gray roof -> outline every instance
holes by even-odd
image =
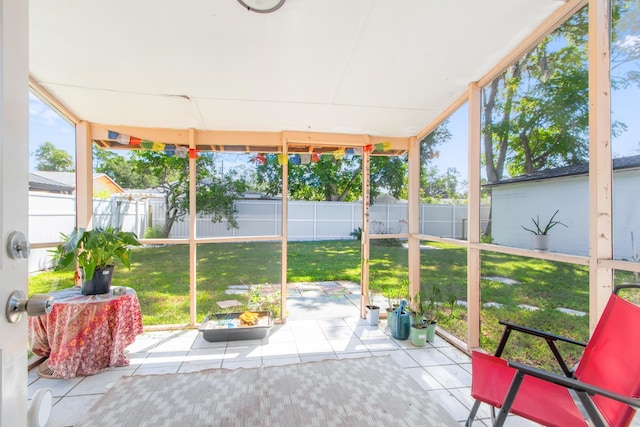
[[[71,186],[61,182],[53,180],[34,173],[29,173],[29,190],[36,191],[42,191],[71,194],[74,190],[74,186]]]
[[[511,178],[505,179],[497,182],[484,184],[484,187],[493,187],[508,184],[530,181],[535,181],[563,177],[584,175],[588,175],[589,169],[589,163],[574,165],[557,168],[537,171],[533,173]],[[640,155],[632,156],[613,159],[613,170],[619,170],[636,168],[640,168]]]

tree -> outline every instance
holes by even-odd
[[[443,174],[439,174],[438,167],[426,167],[421,177],[421,199],[422,199],[428,202],[436,202],[445,199],[457,199],[461,196],[458,193],[458,182],[460,175],[456,168],[447,168],[447,171]]]
[[[36,169],[40,171],[71,172],[75,170],[72,156],[62,149],[57,148],[53,143],[46,141],[37,148],[35,152],[36,162]]]
[[[131,156],[131,162],[137,174],[146,174],[152,177],[156,183],[153,187],[160,190],[164,197],[165,205],[165,216],[162,231],[162,236],[169,236],[172,227],[175,222],[183,219],[189,211],[189,158],[177,156],[170,156],[164,153],[148,150],[135,150]],[[215,156],[211,153],[203,153],[196,159],[196,207],[199,214],[211,214],[213,223],[225,219],[228,227],[237,227],[235,202],[246,189],[246,183],[232,171],[222,177],[217,176],[214,162]]]
[[[507,173],[512,176],[524,174],[548,168],[579,164],[587,161],[589,141],[588,128],[588,17],[586,7],[579,11],[560,27],[483,89],[483,133],[484,163],[488,182],[498,182]],[[636,36],[640,28],[638,6],[631,0],[613,1],[612,18],[614,31],[613,38],[612,69],[619,69],[619,73],[611,76],[615,86],[622,87],[633,82],[640,83],[640,72],[636,69],[628,69],[629,64],[640,59],[640,41]],[[623,123],[613,122],[612,129],[614,136],[627,129]]]
[[[94,171],[106,174],[123,188],[136,189],[140,189],[154,187],[157,185],[157,180],[151,175],[143,173],[139,173],[133,166],[127,157],[106,149],[101,149],[93,145],[93,151]]]
[[[289,163],[289,196],[295,200],[354,201],[362,196],[362,156],[346,156],[338,158],[331,153],[321,155],[317,162],[299,165]],[[372,201],[384,191],[397,198],[406,198],[407,190],[407,155],[395,156],[378,155],[374,152],[370,158],[370,200]],[[256,164],[254,181],[258,190],[272,196],[282,193],[282,168],[275,153],[264,156],[258,156],[253,159]],[[421,158],[423,167],[439,154],[434,148],[451,137],[445,122],[421,141]]]

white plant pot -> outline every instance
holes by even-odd
[[[379,321],[379,313],[380,307],[378,306],[366,306],[366,319],[369,326],[377,326]]]
[[[550,246],[550,240],[551,236],[549,235],[533,235],[532,238],[533,244],[533,248],[534,250],[543,251],[548,251]]]

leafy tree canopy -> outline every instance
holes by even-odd
[[[37,148],[35,152],[36,162],[36,169],[40,171],[71,172],[75,170],[72,156],[64,150],[56,147],[53,143],[46,141]]]
[[[175,221],[179,221],[187,215],[189,207],[189,159],[177,156],[169,156],[163,153],[149,150],[137,150],[132,153],[130,161],[136,173],[150,176],[155,182],[154,188],[159,189],[164,196],[165,206],[165,215],[162,235],[168,236]],[[196,208],[199,214],[211,214],[213,223],[226,219],[228,227],[237,227],[235,202],[246,189],[246,183],[231,171],[222,177],[216,176],[215,161],[215,155],[211,153],[202,153],[196,160]]]

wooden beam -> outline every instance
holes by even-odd
[[[287,272],[288,264],[288,184],[288,161],[285,161],[282,165],[282,214],[281,212],[282,221],[281,230],[282,228],[281,255],[281,314],[280,318],[283,322],[286,318],[286,314],[288,285],[288,276]],[[282,138],[283,154],[286,158],[288,155],[288,144],[283,134]]]
[[[32,93],[60,115],[64,119],[73,126],[79,124],[82,120],[74,114],[64,105],[59,101],[48,91],[37,82],[34,77],[30,75],[29,78],[29,87]]]
[[[365,307],[368,303],[368,296],[370,296],[369,269],[370,252],[369,239],[369,221],[370,199],[370,157],[369,152],[365,150],[362,156],[362,216],[361,239],[361,287],[360,314],[361,318],[366,318],[366,312]]]
[[[473,83],[469,85],[468,97],[469,101],[468,166],[469,175],[468,196],[468,213],[467,282],[467,344],[469,348],[480,347],[480,313],[481,301],[480,286],[481,264],[480,249],[474,245],[479,243],[481,235],[480,220],[481,186],[481,91],[479,84]]]
[[[413,309],[418,309],[416,305],[421,303],[420,296],[420,241],[418,237],[420,229],[420,141],[416,138],[412,138],[409,146],[408,159],[408,253],[408,265],[409,295]]]
[[[589,320],[591,333],[593,331],[610,295],[613,284],[613,269],[599,261],[613,259],[612,182],[611,128],[610,71],[610,9],[608,0],[590,0],[589,5],[589,121],[590,142],[589,183],[590,206],[589,210],[590,252],[590,284],[589,288],[590,298]]]
[[[189,201],[189,260],[190,282],[190,323],[193,328],[196,324],[196,312],[197,314],[196,299],[197,259],[196,228],[197,209],[196,200],[196,185],[197,181],[196,172],[196,156],[189,155],[189,192],[190,196]],[[188,133],[189,141],[189,148],[195,148],[195,131],[191,128]]]
[[[92,142],[90,136],[89,124],[86,122],[80,122],[75,126],[76,134],[76,227],[81,228],[92,229],[93,205],[93,187],[92,154]]]

